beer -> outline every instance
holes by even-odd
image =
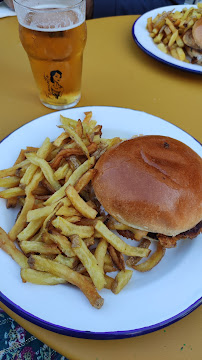
[[[85,17],[74,10],[66,11],[65,16],[64,15],[60,7],[58,13],[49,11],[57,9],[46,9],[41,12],[36,13],[30,12],[26,14],[23,23],[19,23],[19,33],[21,42],[28,56],[32,70],[39,92],[41,101],[44,105],[54,109],[62,109],[76,105],[80,99],[81,93],[81,86],[82,64],[83,52],[86,42],[86,28]]]

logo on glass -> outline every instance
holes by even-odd
[[[47,97],[53,97],[57,99],[62,96],[64,90],[61,84],[60,84],[62,76],[62,72],[59,70],[54,70],[50,72],[50,75],[45,75],[44,73],[44,78],[47,83]]]

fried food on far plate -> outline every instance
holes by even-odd
[[[147,19],[147,25],[146,27],[150,34],[150,35],[154,42],[161,51],[172,56],[173,57],[184,62],[190,62],[194,63],[194,57],[190,59],[187,50],[186,41],[184,37],[186,33],[190,32],[195,24],[202,16],[202,4],[198,2],[197,7],[192,7],[188,8],[184,7],[181,11],[175,10],[175,8],[171,11],[160,13],[154,18],[151,17]]]

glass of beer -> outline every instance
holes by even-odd
[[[39,92],[40,99],[43,104],[49,108],[58,110],[73,107],[79,102],[81,95],[81,85],[82,71],[83,53],[86,42],[86,25],[85,21],[86,5],[86,0],[14,0],[14,5],[19,24],[19,33],[21,42],[28,56],[32,70]]]

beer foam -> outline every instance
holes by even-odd
[[[37,5],[32,9],[26,10],[25,12],[18,15],[18,20],[21,25],[32,30],[39,31],[48,32],[52,32],[69,30],[76,27],[80,26],[85,20],[85,10],[79,8],[77,9],[69,9],[64,5],[58,5],[58,4],[53,7],[46,5]]]

